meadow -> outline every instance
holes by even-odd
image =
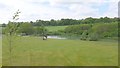
[[[59,30],[63,30],[68,26],[46,26],[45,28],[49,30],[47,31],[55,31]]]
[[[91,41],[73,40],[66,39],[62,40],[54,39],[42,40],[42,38],[38,37],[32,37],[26,36],[24,37],[17,37],[13,40],[12,44],[13,49],[12,50],[12,65],[15,66],[117,66],[118,64],[118,42],[116,41]],[[2,64],[3,66],[7,66],[10,65],[9,58],[9,48],[7,40],[8,39],[4,36],[3,40],[2,41],[2,54],[3,52],[2,56],[3,56],[2,60]]]
[[[0,36],[0,68],[2,64],[2,40]]]
[[[2,64],[2,27],[0,27],[0,68]],[[1,25],[0,24],[0,26],[1,26]]]

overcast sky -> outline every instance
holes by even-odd
[[[0,23],[7,23],[9,20],[12,21],[12,17],[15,11],[16,12],[18,8],[21,12],[20,16],[18,21],[34,21],[38,19],[47,20],[53,19],[57,20],[58,19],[65,18],[80,19],[88,17],[106,17],[104,16],[113,17],[118,17],[118,1],[120,0],[0,0]]]

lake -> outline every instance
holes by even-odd
[[[47,36],[47,38],[58,39],[68,39],[63,37],[58,36]]]

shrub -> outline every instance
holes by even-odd
[[[65,30],[66,33],[70,33],[75,34],[82,35],[84,31],[91,29],[91,25],[89,24],[82,24],[78,25],[74,25],[66,27]]]
[[[82,34],[80,39],[83,40],[87,40],[88,34],[87,30],[86,32],[85,30]]]
[[[115,23],[109,23],[105,24],[107,23],[100,24],[96,24],[92,27],[91,32],[92,33],[96,33],[100,35],[102,37],[100,38],[109,37],[114,37],[118,36],[118,23],[114,22]]]
[[[96,33],[91,33],[88,38],[89,41],[98,41],[99,39],[99,35]]]
[[[30,35],[34,33],[34,31],[33,27],[30,23],[26,22],[24,23],[22,23],[19,28],[18,31],[18,33],[25,33],[26,35]]]

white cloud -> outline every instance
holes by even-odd
[[[34,21],[38,19],[44,19],[46,20],[53,19],[70,18],[74,18],[79,19],[89,17],[91,16],[92,17],[109,16],[112,17],[117,16],[117,8],[119,7],[116,7],[119,0],[91,0],[90,1],[86,0],[68,0],[70,1],[64,0],[1,0],[0,2],[4,7],[5,5],[5,8],[1,8],[1,4],[0,6],[0,20],[3,24],[3,22],[7,22],[8,20],[12,20],[13,13],[18,9],[20,9],[21,12],[19,21],[27,21],[34,20]],[[100,7],[103,3],[107,3],[111,5],[109,7],[108,5],[108,10],[106,11],[102,14],[98,13],[100,12],[99,10],[99,5]],[[94,8],[91,6],[97,6],[98,8]]]
[[[69,7],[71,11],[73,11],[73,13],[75,13],[76,15],[84,16],[84,15],[88,15],[89,16],[89,15],[96,15],[98,11],[98,9],[93,9],[91,6],[88,6],[88,4],[74,4]],[[86,6],[87,5],[87,6]]]
[[[116,2],[111,2],[109,7],[107,11],[103,14],[103,16],[116,17],[118,17],[118,3]]]

